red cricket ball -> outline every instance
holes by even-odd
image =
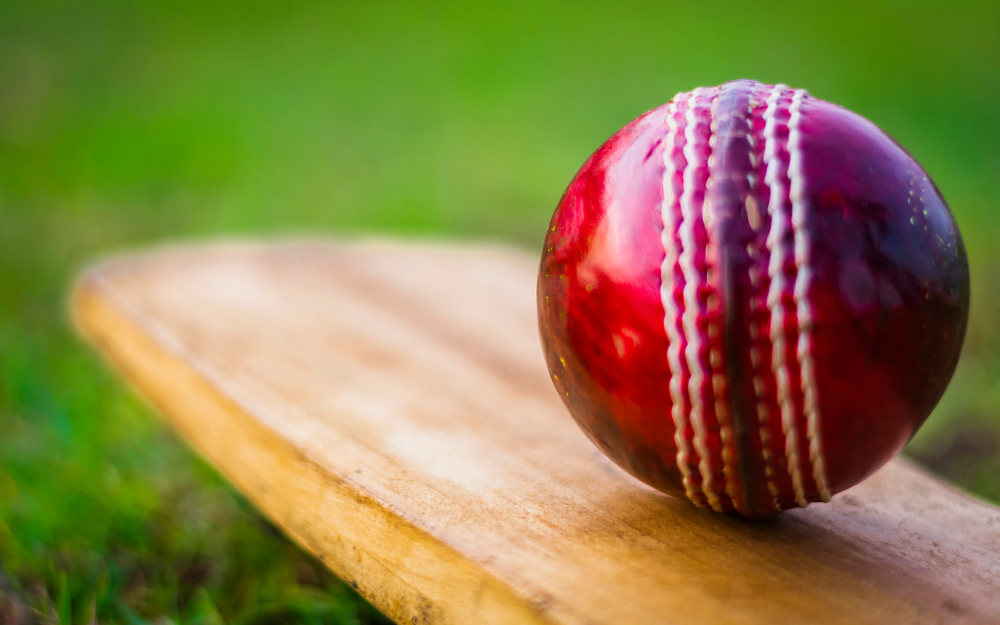
[[[785,86],[741,80],[681,94],[618,131],[582,166],[559,203],[547,233],[538,280],[539,323],[548,367],[559,394],[582,429],[617,464],[649,485],[719,511],[737,511],[746,517],[766,517],[791,507],[825,500],[865,479],[903,448],[939,400],[956,366],[965,331],[969,301],[969,272],[962,240],[943,197],[918,163],[878,127],[852,112]]]

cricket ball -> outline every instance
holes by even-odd
[[[556,209],[545,239],[537,286],[540,333],[552,381],[575,420],[595,444],[624,470],[653,487],[703,506],[756,518],[829,498],[863,480],[898,453],[937,404],[955,368],[965,332],[969,302],[969,272],[963,243],[947,204],[922,167],[886,133],[859,115],[786,86],[740,80],[683,93],[625,126],[594,153],[575,176]]]

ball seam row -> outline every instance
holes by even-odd
[[[707,177],[707,159],[700,158],[699,150],[704,150],[708,141],[708,123],[704,120],[705,100],[709,98],[709,107],[717,89],[696,89],[691,94],[686,113],[684,156],[687,163],[685,169],[680,203],[683,217],[681,226],[682,244],[680,263],[685,276],[683,324],[686,339],[685,356],[690,374],[688,384],[690,400],[690,421],[692,425],[694,449],[698,452],[702,489],[708,503],[714,510],[724,511],[729,498],[725,493],[724,479],[717,470],[718,462],[714,461],[710,437],[717,436],[717,424],[713,418],[715,391],[707,387],[711,382],[710,369],[702,359],[706,348],[702,337],[709,329],[701,327],[706,317],[702,301],[710,291],[704,258],[697,258],[700,250],[704,255],[704,244],[707,234],[703,218],[705,184]]]
[[[702,508],[708,505],[701,487],[701,477],[698,465],[700,460],[688,441],[692,434],[688,413],[688,374],[683,356],[685,344],[681,315],[682,305],[677,299],[679,289],[682,295],[685,282],[683,272],[678,270],[681,244],[680,229],[683,218],[680,209],[680,194],[675,186],[676,177],[683,177],[687,163],[683,156],[683,146],[677,146],[678,137],[683,141],[689,93],[681,93],[668,104],[667,133],[664,139],[663,158],[664,162],[662,216],[664,225],[662,239],[665,255],[661,270],[661,296],[665,313],[664,323],[668,341],[667,359],[670,372],[669,390],[672,402],[671,415],[675,429],[674,440],[677,447],[677,463],[687,498]],[[678,168],[677,159],[683,163]]]
[[[807,422],[807,437],[809,444],[809,457],[812,463],[813,475],[820,499],[826,503],[831,497],[825,477],[824,459],[821,449],[820,419],[812,347],[813,310],[808,296],[812,273],[811,261],[811,240],[806,223],[806,205],[800,124],[802,116],[801,109],[803,101],[809,95],[803,90],[796,90],[790,107],[788,148],[789,156],[789,197],[792,207],[792,226],[794,233],[794,249],[796,265],[798,269],[794,289],[799,334],[797,342],[797,356],[800,367],[800,378],[803,396],[803,409]]]
[[[754,414],[757,418],[758,434],[761,444],[761,454],[765,468],[765,478],[775,511],[780,511],[782,506],[779,498],[782,492],[775,479],[778,469],[775,454],[771,447],[774,440],[769,422],[772,417],[770,407],[770,396],[771,384],[766,383],[773,378],[773,374],[761,355],[759,343],[764,343],[763,347],[769,347],[766,324],[752,318],[750,332],[752,343],[750,357],[753,373],[752,381],[756,398]],[[747,173],[747,202],[755,201],[761,183],[755,171],[762,159],[762,137],[756,137],[753,115],[759,111],[761,105],[758,94],[766,104],[781,87],[764,86],[761,94],[751,93],[747,105],[747,138],[750,166]],[[768,257],[764,252],[759,238],[755,238],[748,247],[748,256],[752,265],[748,271],[752,289],[751,315],[767,312],[766,299]],[[751,228],[755,230],[763,224],[754,225],[751,221]],[[765,265],[763,271],[758,268],[761,264]]]
[[[803,221],[805,207],[802,195],[804,186],[798,128],[801,104],[807,93],[801,90],[791,90],[780,84],[780,93],[765,115],[769,125],[765,129],[765,160],[768,169],[765,181],[771,188],[769,211],[772,221],[767,245],[771,253],[769,272],[771,287],[768,294],[768,303],[772,316],[771,338],[773,343],[772,366],[776,379],[787,463],[797,504],[801,507],[808,505],[815,480],[815,465],[810,472],[806,466],[812,445],[806,401],[806,395],[815,400],[815,383],[810,370],[803,373],[801,354],[802,323],[809,320],[800,316],[800,312],[809,312],[808,305],[799,306],[807,298],[804,289],[809,283],[801,279],[803,268],[802,245],[808,235],[805,231]],[[793,204],[793,187],[796,194],[798,211]],[[813,411],[813,420],[818,428],[818,413]],[[801,439],[803,428],[806,432],[805,442]],[[784,111],[781,101],[788,107]],[[811,366],[811,357],[806,361]]]

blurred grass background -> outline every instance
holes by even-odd
[[[953,385],[907,453],[978,495],[1000,502],[1000,204],[1000,2],[900,0],[823,3],[669,2],[445,4],[250,2],[1,2],[0,10],[0,622],[214,623],[381,622],[383,618],[275,530],[212,470],[192,454],[72,334],[65,317],[65,295],[75,272],[87,260],[114,249],[174,238],[290,232],[387,233],[499,239],[536,250],[556,201],[576,169],[603,140],[631,119],[683,90],[740,77],[791,84],[853,109],[880,124],[924,164],[952,206],[968,245],[973,275],[973,308],[965,352]]]

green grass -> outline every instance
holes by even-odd
[[[48,621],[136,623],[164,618],[186,623],[379,622],[381,617],[272,527],[211,469],[189,452],[72,334],[65,319],[65,294],[75,271],[90,258],[116,248],[175,238],[296,231],[393,233],[498,239],[535,249],[560,193],[578,166],[612,131],[681,90],[740,77],[786,82],[858,111],[886,129],[922,161],[952,205],[968,244],[973,272],[972,325],[956,380],[910,452],[981,496],[1000,501],[1000,259],[995,241],[1000,233],[1000,3],[850,1],[828,9],[816,3],[668,2],[563,3],[511,2],[473,9],[469,3],[349,7],[326,3],[90,2],[7,2],[0,11],[0,619],[24,614]]]

